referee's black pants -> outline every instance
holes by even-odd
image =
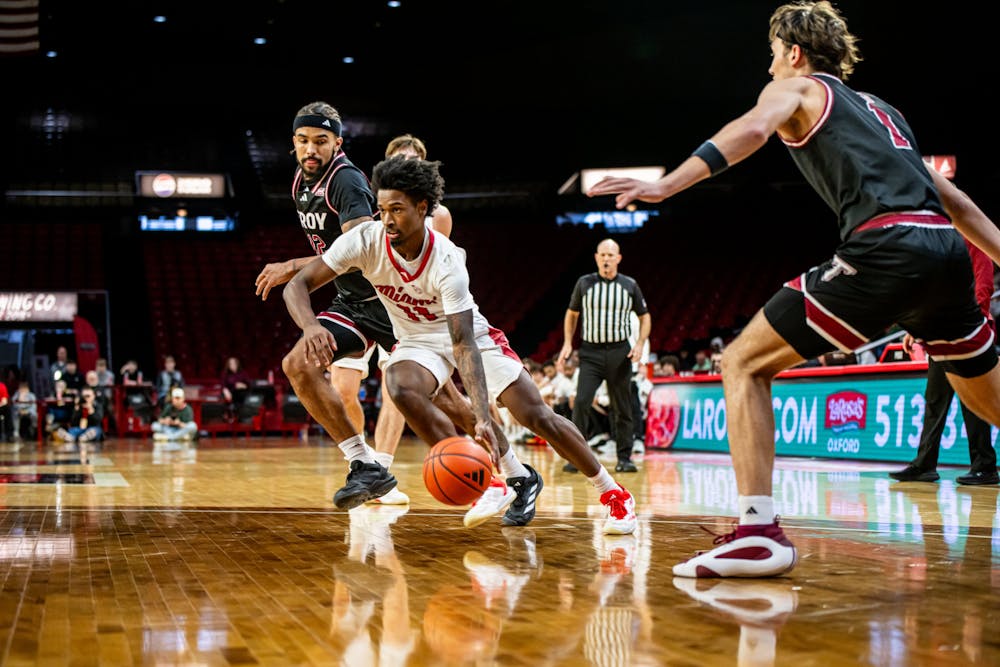
[[[955,391],[947,379],[945,372],[939,363],[929,359],[925,392],[925,411],[921,435],[916,456],[912,464],[924,471],[932,471],[937,467],[942,435]],[[970,461],[970,472],[995,472],[997,465],[997,457],[991,441],[991,425],[976,415],[960,401],[960,405],[968,437]]]
[[[579,352],[579,370],[573,412],[573,422],[584,435],[588,437],[588,414],[597,390],[602,381],[606,381],[610,402],[611,435],[615,439],[619,461],[630,461],[633,444],[633,423],[630,384],[632,376],[632,365],[629,355],[631,347],[627,340],[616,343],[582,343]]]

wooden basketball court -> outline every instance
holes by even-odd
[[[537,468],[545,480],[535,521],[526,528],[503,528],[498,519],[471,530],[462,527],[462,509],[439,505],[422,486],[421,463],[427,445],[407,439],[391,469],[412,501],[408,507],[364,506],[349,513],[336,510],[330,498],[343,483],[347,464],[330,439],[314,436],[305,441],[270,437],[209,439],[174,449],[140,439],[111,439],[94,452],[37,450],[33,444],[0,449],[0,579],[0,662],[4,665],[349,665],[1000,665],[1000,525],[997,487],[966,488],[952,482],[964,469],[943,469],[939,484],[894,483],[884,474],[898,465],[849,464],[814,460],[779,460],[775,477],[775,498],[787,533],[800,551],[800,565],[786,577],[758,580],[694,580],[673,578],[671,565],[712,544],[709,530],[727,533],[737,498],[728,456],[654,452],[638,458],[640,473],[616,475],[636,496],[641,527],[635,536],[603,537],[597,493],[582,476],[562,472],[562,460],[545,446],[518,446],[521,458]]]

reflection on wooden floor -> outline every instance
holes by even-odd
[[[10,447],[0,452],[0,662],[4,665],[531,665],[1000,665],[1000,535],[997,487],[960,488],[951,481],[965,470],[944,469],[940,484],[892,483],[884,473],[899,466],[782,459],[775,474],[776,501],[787,532],[800,551],[800,565],[787,577],[765,580],[675,580],[670,566],[712,543],[700,526],[725,532],[735,507],[735,487],[728,456],[653,452],[638,458],[640,473],[617,476],[635,493],[642,525],[635,536],[603,537],[597,494],[584,477],[562,472],[562,461],[546,447],[522,447],[518,452],[546,478],[535,521],[525,528],[502,528],[498,520],[468,531],[461,524],[462,509],[441,506],[423,489],[420,472],[426,445],[407,440],[391,468],[412,500],[408,507],[362,507],[346,514],[330,502],[347,471],[340,451],[327,440],[211,439],[170,451],[147,440],[111,440],[98,452],[53,453]]]

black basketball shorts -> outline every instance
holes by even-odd
[[[902,224],[857,231],[839,246],[833,258],[789,281],[764,305],[764,315],[773,328],[805,359],[812,359],[837,349],[847,353],[886,333],[895,324],[921,341],[930,356],[951,372],[963,377],[974,377],[989,371],[997,362],[993,330],[975,299],[973,267],[962,235],[950,225]]]
[[[346,301],[338,295],[327,309],[317,314],[317,318],[322,325],[334,335],[337,346],[335,360],[345,357],[362,357],[371,346],[378,344],[389,352],[396,345],[397,340],[387,313],[384,306],[377,297],[364,301]]]

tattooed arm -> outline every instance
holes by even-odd
[[[475,439],[491,453],[495,463],[498,463],[497,437],[493,429],[494,425],[490,413],[490,401],[481,354],[475,342],[473,323],[473,312],[471,309],[458,313],[446,315],[451,336],[456,363],[463,385],[471,400],[473,412],[476,418]]]

